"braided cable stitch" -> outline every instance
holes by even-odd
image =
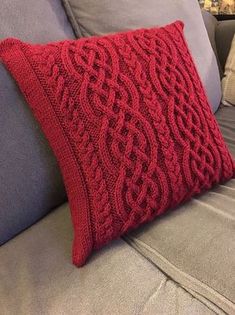
[[[68,195],[74,227],[73,262],[79,266],[83,265],[93,249],[98,249],[111,240],[131,230],[189,199],[194,195],[209,189],[215,184],[228,180],[234,176],[234,162],[223,139],[209,105],[202,85],[183,35],[183,23],[178,21],[165,27],[139,30],[100,37],[85,38],[74,41],[65,41],[43,45],[30,45],[15,39],[8,39],[0,43],[0,57],[14,77],[40,124],[59,162]]]

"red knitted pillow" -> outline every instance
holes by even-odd
[[[0,54],[1,58],[18,83],[24,95],[41,125],[53,149],[61,167],[68,195],[74,227],[73,262],[79,266],[83,265],[91,251],[99,248],[111,240],[176,206],[194,195],[211,188],[215,184],[230,179],[234,174],[234,165],[209,106],[200,80],[184,39],[182,21],[161,28],[145,29],[101,37],[86,38],[74,41],[67,41],[45,45],[30,45],[15,39],[7,39],[0,44]]]

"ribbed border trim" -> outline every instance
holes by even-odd
[[[92,250],[93,245],[90,222],[89,209],[87,194],[79,166],[74,156],[73,151],[50,101],[37,76],[26,57],[24,50],[27,45],[16,39],[8,39],[0,42],[0,58],[15,79],[26,100],[31,108],[53,150],[60,166],[68,196],[74,228],[73,257],[73,263],[78,266],[82,266]]]

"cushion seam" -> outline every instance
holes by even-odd
[[[234,310],[234,303],[229,299],[206,284],[199,280],[193,276],[183,271],[167,259],[160,253],[158,251],[142,241],[136,238],[129,235],[125,235],[124,238],[127,243],[132,247],[136,249],[139,253],[167,275],[169,277],[178,283],[183,287],[192,291],[190,292],[195,292],[208,300],[213,303],[218,307],[229,313]],[[150,258],[152,257],[147,257],[146,254],[140,251],[141,246],[147,251],[154,252],[159,259],[158,264]],[[174,269],[176,269],[179,274],[183,275],[183,281],[178,281]],[[198,286],[204,290],[209,293],[210,298],[206,295],[205,295],[198,291],[197,286]],[[217,298],[213,298],[214,295]]]
[[[85,36],[82,30],[80,25],[77,21],[73,12],[72,7],[69,1],[67,0],[63,0],[63,2],[65,9],[66,13],[70,19],[70,21],[76,36],[79,37],[83,37]]]

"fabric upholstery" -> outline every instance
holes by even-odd
[[[1,150],[0,159],[0,245],[18,233],[32,224],[46,214],[52,208],[64,202],[66,198],[63,184],[57,163],[48,144],[43,135],[38,124],[33,117],[15,83],[2,65],[0,63],[0,146]],[[32,0],[1,0],[0,9],[0,38],[10,37],[18,37],[24,40],[42,42],[47,42],[53,40],[61,40],[67,38],[73,38],[73,32],[60,2],[56,0],[42,0],[38,1]]]
[[[224,75],[225,75],[222,81],[223,100],[223,104],[225,102],[235,106],[235,35],[234,35],[230,50],[225,66],[225,71]]]
[[[223,183],[235,175],[235,164],[223,140],[209,105],[183,35],[183,23],[178,21],[161,28],[144,29],[100,37],[55,43],[47,45],[30,45],[15,39],[7,39],[0,44],[0,56],[20,87],[51,145],[59,162],[68,194],[75,234],[73,250],[73,262],[78,266],[82,266],[93,250],[100,248],[112,240],[144,223],[148,222],[172,208],[219,183]]]
[[[216,26],[217,28],[218,23],[217,19],[211,14],[205,10],[203,8],[202,10],[202,15],[203,19],[208,35],[210,42],[216,57],[218,66],[219,68],[221,78],[223,74],[223,72],[220,63],[217,51],[216,43],[215,38]]]
[[[235,108],[233,108],[223,107],[222,104],[220,109],[216,114],[216,118],[219,124],[222,133],[226,143],[228,145],[229,149],[233,156],[235,156],[235,132],[234,128],[235,124]]]
[[[222,69],[223,72],[224,70],[225,65],[230,49],[232,40],[235,33],[235,20],[229,20],[225,21],[219,21],[216,30],[216,43],[218,55]]]
[[[116,315],[154,315],[159,314],[170,315],[175,314],[186,315],[191,314],[208,315],[223,314],[220,310],[211,304],[207,306],[198,300],[173,281],[166,277],[163,273],[135,251],[122,240],[115,241],[109,246],[94,255],[87,265],[79,269],[72,265],[70,260],[71,242],[73,237],[68,205],[65,204],[25,231],[12,240],[0,247],[0,259],[1,263],[0,274],[1,283],[0,288],[1,314],[8,315],[34,315],[38,314],[49,315],[65,314],[70,315],[105,315],[109,314]]]
[[[72,38],[74,34],[60,1],[56,0],[42,0],[38,1],[32,0],[10,0],[12,1],[5,0],[1,0],[1,10],[0,14],[1,18],[0,21],[1,25],[0,30],[0,38],[12,37],[16,37],[26,41],[46,43],[52,40],[61,40],[67,38]]]
[[[220,185],[212,190],[182,206],[174,212],[151,224],[131,233],[127,237],[127,241],[143,255],[151,261],[173,279],[188,289],[194,295],[200,299],[205,297],[220,307],[228,314],[234,314],[235,310],[235,280],[233,276],[235,263],[235,236],[234,232],[235,204],[235,179],[231,179],[226,185]],[[235,107],[222,107],[216,116],[219,123],[225,139],[235,157],[235,132],[234,128],[235,120]]]
[[[210,44],[203,21],[199,5],[197,0],[165,0],[164,3],[159,0],[147,0],[143,1],[135,0],[108,0],[63,0],[67,12],[71,22],[78,37],[96,35],[103,35],[109,33],[114,33],[118,31],[163,25],[173,22],[175,20],[182,20],[185,24],[185,35],[201,78],[206,89],[207,94],[214,112],[216,111],[219,105],[221,97],[221,91],[219,73],[216,59]]]

